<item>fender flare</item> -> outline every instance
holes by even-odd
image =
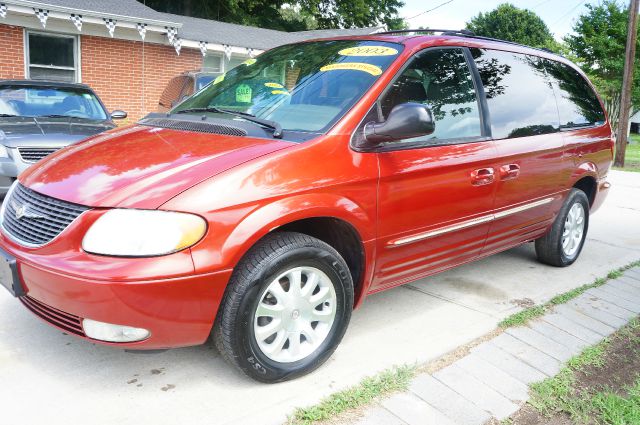
[[[573,171],[570,178],[570,183],[572,187],[576,182],[585,177],[592,177],[597,182],[599,178],[598,173],[598,169],[594,162],[587,161],[578,165]]]
[[[353,227],[363,243],[374,238],[374,232],[369,229],[375,229],[375,218],[370,216],[363,208],[351,200],[343,196],[335,194],[315,194],[304,194],[280,199],[256,209],[246,216],[233,230],[226,239],[220,250],[221,256],[226,259],[226,263],[235,266],[245,254],[258,240],[279,227],[303,219],[326,217],[340,219]]]

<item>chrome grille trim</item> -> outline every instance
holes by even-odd
[[[17,182],[12,188],[5,199],[2,210],[2,216],[0,222],[3,232],[18,244],[29,247],[39,247],[49,243],[53,240],[63,231],[79,216],[90,208],[49,197],[27,188]],[[22,208],[22,216],[16,211]]]
[[[20,156],[23,161],[27,163],[35,163],[47,156],[59,150],[59,148],[47,148],[25,147],[18,147],[17,149]]]

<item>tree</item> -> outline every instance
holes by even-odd
[[[508,3],[504,3],[499,5],[496,9],[486,13],[480,13],[467,23],[467,29],[473,31],[477,35],[501,39],[540,48],[545,47],[554,50],[558,50],[558,46],[547,26],[541,18],[530,10],[518,8]]]
[[[241,24],[288,31],[317,29],[368,27],[382,25],[390,29],[403,29],[406,24],[398,15],[398,11],[405,4],[400,0],[361,0],[357,1],[347,0],[299,0],[295,1],[277,0],[186,0],[182,1],[168,0],[146,0],[146,5],[159,11]]]
[[[625,56],[625,46],[627,37],[628,13],[626,6],[614,0],[604,0],[599,4],[586,4],[587,12],[579,17],[573,28],[575,34],[567,36],[565,40],[572,52],[576,57],[578,63],[588,75],[602,96],[612,124],[616,132],[620,113],[619,109]],[[632,112],[637,109],[640,104],[640,73],[638,69],[639,64],[636,60],[632,93]],[[637,43],[636,52],[640,51]]]

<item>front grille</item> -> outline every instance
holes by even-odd
[[[24,296],[19,298],[25,307],[42,319],[70,333],[81,336],[86,336],[82,326],[82,319],[77,316],[49,306],[29,296]]]
[[[19,147],[18,150],[20,156],[24,162],[33,163],[37,162],[47,156],[57,151],[59,148],[46,148],[24,147]]]
[[[181,120],[161,118],[146,118],[139,121],[138,124],[149,126],[174,129],[186,131],[236,136],[242,137],[248,134],[244,129],[227,125],[202,122],[197,122]]]
[[[5,200],[6,205],[2,219],[2,227],[16,242],[29,246],[39,246],[48,243],[64,230],[75,218],[88,209],[87,207],[62,201],[36,192],[21,185],[17,184]]]

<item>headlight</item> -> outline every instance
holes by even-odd
[[[185,249],[197,243],[204,235],[207,227],[205,220],[196,215],[183,213],[153,210],[113,209],[101,216],[88,230],[82,242],[83,249],[90,253],[113,256],[143,257],[164,255]]]
[[[0,144],[0,158],[7,158],[9,157],[8,150],[5,145]]]

